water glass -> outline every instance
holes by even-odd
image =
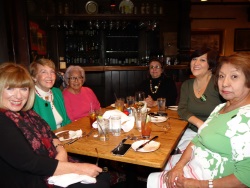
[[[101,117],[102,118],[97,118],[98,132],[99,138],[101,141],[105,141],[109,140],[109,120]]]
[[[147,115],[146,119],[147,119],[146,121],[142,121],[141,124],[141,133],[142,137],[146,139],[150,138],[150,137],[152,130],[152,124],[150,119],[151,119],[149,115]]]
[[[166,98],[157,98],[158,112],[163,112],[164,113],[165,112],[166,102]]]
[[[121,134],[121,117],[118,115],[113,115],[112,117],[111,115],[111,120],[112,132],[113,136],[120,136]]]
[[[128,107],[132,107],[134,104],[135,100],[134,96],[128,96],[126,99],[127,105]]]

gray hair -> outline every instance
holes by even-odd
[[[83,68],[79,66],[74,66],[73,65],[69,66],[66,70],[66,71],[64,75],[64,81],[68,86],[69,82],[69,77],[71,76],[69,76],[72,71],[76,71],[75,70],[80,72],[82,77],[85,79],[83,80],[87,80],[85,78],[85,72]]]

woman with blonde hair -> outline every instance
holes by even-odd
[[[48,185],[48,177],[67,174],[87,175],[94,183],[97,179],[96,183],[89,184],[73,183],[68,187],[99,188],[109,188],[109,178],[107,173],[101,173],[103,170],[94,164],[74,162],[68,162],[73,160],[68,157],[67,153],[62,144],[52,131],[49,126],[36,112],[31,109],[33,105],[35,94],[34,83],[28,71],[22,66],[12,63],[5,63],[0,65],[0,139],[0,167],[1,178],[0,185],[1,188],[17,187],[24,188],[33,188],[37,187],[41,188],[50,187],[57,187],[59,186]]]
[[[71,122],[67,115],[61,90],[59,88],[53,87],[56,79],[55,64],[51,60],[47,59],[39,59],[31,63],[30,68],[30,73],[35,84],[35,91],[36,95],[33,109],[49,124],[52,130],[55,130]]]

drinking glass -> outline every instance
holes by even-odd
[[[120,136],[121,134],[121,117],[118,115],[115,115],[111,116],[111,118],[112,132],[113,136]]]
[[[158,112],[165,112],[166,102],[166,98],[157,98]]]
[[[150,138],[150,135],[152,130],[152,126],[151,119],[149,115],[146,115],[146,120],[141,122],[141,132],[142,138],[146,138],[146,139]]]
[[[138,109],[136,110],[134,116],[135,114],[135,122],[136,128],[140,133],[141,131],[142,123],[144,122],[145,124],[146,121],[147,113],[142,112]]]
[[[134,104],[135,100],[134,96],[128,96],[126,99],[127,105],[128,107],[132,107]]]
[[[98,116],[97,120],[98,126],[98,132],[99,138],[101,141],[105,141],[109,140],[109,120]]]
[[[97,117],[97,114],[95,110],[90,110],[89,113],[90,125],[92,129],[92,124],[96,121]]]
[[[145,100],[145,93],[141,91],[139,91],[135,93],[135,107],[138,108],[142,108],[144,105],[144,103],[140,102]]]
[[[118,111],[119,110],[123,112],[124,108],[124,98],[117,98],[115,103],[115,107]]]

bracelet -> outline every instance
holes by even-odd
[[[60,146],[64,148],[63,144],[58,144],[54,147],[56,148]]]
[[[208,180],[208,186],[209,188],[213,188],[213,180]]]

